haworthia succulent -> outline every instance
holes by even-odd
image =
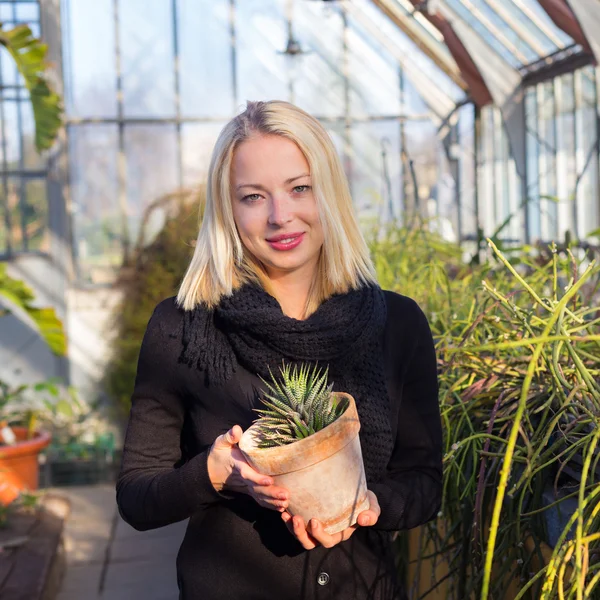
[[[312,369],[306,364],[292,366],[284,364],[280,367],[281,379],[277,380],[270,370],[272,381],[268,382],[261,378],[267,389],[263,394],[263,408],[255,409],[260,416],[255,422],[256,434],[258,438],[258,447],[266,448],[285,445],[307,437],[328,426],[341,416],[348,406],[347,399],[338,400],[333,393],[333,384],[327,386],[328,368],[324,372],[315,365]]]

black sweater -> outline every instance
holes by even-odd
[[[172,297],[159,304],[150,320],[142,344],[117,489],[117,501],[121,516],[137,530],[151,529],[191,518],[176,561],[181,600],[269,599],[288,600],[321,598],[344,599],[397,599],[405,596],[396,588],[390,532],[412,528],[435,517],[440,507],[442,472],[442,440],[434,344],[425,314],[411,298],[385,291],[388,312],[384,340],[384,360],[395,446],[384,481],[369,486],[378,498],[382,513],[376,526],[361,528],[348,540],[329,550],[321,547],[306,552],[285,527],[279,512],[260,507],[247,494],[218,494],[209,481],[206,461],[213,440],[237,423],[245,430],[256,417],[256,390],[264,387],[259,378],[240,367],[228,384],[215,389],[206,384],[202,373],[178,362],[182,341],[171,333],[177,331],[183,314]]]

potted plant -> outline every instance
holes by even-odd
[[[16,499],[23,490],[36,490],[39,482],[39,455],[50,443],[52,436],[48,427],[43,428],[38,425],[40,421],[51,421],[63,417],[68,418],[72,413],[73,396],[66,396],[55,379],[33,385],[21,385],[15,388],[0,380],[0,503],[6,505]]]
[[[332,392],[333,384],[327,385],[328,369],[323,373],[316,365],[311,369],[306,363],[292,368],[284,363],[280,369],[282,379],[278,382],[271,372],[271,383],[261,378],[268,390],[262,394],[265,408],[255,410],[261,415],[243,435],[238,446],[250,464],[258,471],[273,478],[276,484],[290,490],[289,512],[293,515],[299,514],[307,522],[316,517],[329,535],[338,532],[356,523],[357,515],[369,508],[364,468],[359,438],[360,423],[354,399],[348,393]]]

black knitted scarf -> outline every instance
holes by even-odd
[[[201,307],[185,312],[183,327],[183,347],[180,361],[203,370],[209,383],[219,385],[231,378],[237,364],[269,380],[269,367],[276,376],[283,361],[293,364],[306,363],[329,367],[329,380],[334,384],[334,391],[344,391],[354,396],[361,423],[360,439],[368,483],[380,480],[391,455],[393,444],[390,417],[390,405],[385,382],[382,343],[387,311],[384,294],[378,286],[371,285],[329,298],[306,320],[299,320],[285,316],[278,301],[256,284],[248,283],[223,299],[212,312]]]

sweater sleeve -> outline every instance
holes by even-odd
[[[377,496],[381,509],[380,517],[374,528],[391,531],[413,528],[430,520],[438,513],[441,504],[442,486],[442,434],[438,392],[437,367],[435,348],[427,318],[418,305],[414,303],[418,313],[416,317],[417,340],[406,371],[406,377],[401,392],[401,402],[398,414],[397,431],[394,448],[385,479],[369,487]]]
[[[176,378],[177,358],[172,340],[163,332],[162,321],[174,307],[172,299],[158,305],[149,322],[141,345],[129,419],[125,436],[121,467],[116,486],[117,505],[122,518],[137,530],[146,530],[160,527],[185,519],[213,503],[221,501],[222,497],[213,487],[208,475],[207,466],[208,449],[194,456],[182,464],[181,435],[185,414],[184,404],[178,389]]]

